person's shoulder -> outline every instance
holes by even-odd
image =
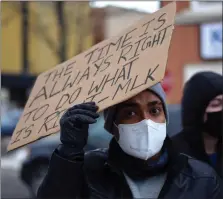
[[[187,160],[187,164],[183,171],[186,174],[194,178],[194,179],[199,178],[209,178],[216,179],[217,175],[217,174],[213,167],[212,167],[207,163],[185,154],[179,154],[182,156],[186,157],[188,161]]]
[[[84,166],[86,170],[98,170],[104,167],[105,162],[106,163],[108,155],[108,149],[106,148],[101,148],[97,149],[89,151],[86,152],[84,158]]]
[[[202,190],[205,186],[206,187],[206,191],[211,197],[212,198],[222,198],[223,196],[223,187],[222,180],[213,167],[212,167],[207,163],[196,159],[192,157],[188,157],[188,163],[186,167],[182,173],[184,174],[182,175],[189,177],[193,182],[194,180],[194,185],[196,185],[195,189],[200,190],[198,189]]]

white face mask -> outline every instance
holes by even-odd
[[[164,141],[166,137],[166,123],[158,123],[154,122],[151,120],[142,120],[141,122],[133,124],[120,124],[118,125],[119,133],[119,138],[118,142],[123,151],[128,154],[137,158],[143,159],[146,160],[155,155],[160,151],[163,145]]]

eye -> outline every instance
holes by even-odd
[[[130,119],[135,116],[137,115],[136,111],[131,108],[126,108],[128,109],[123,110],[123,112],[122,116],[125,118]]]
[[[152,107],[150,110],[150,114],[154,116],[158,116],[162,111],[163,110],[159,107]]]
[[[133,111],[126,111],[126,116],[130,118],[131,117],[136,115],[137,114]]]
[[[211,104],[212,107],[216,107],[222,105],[220,100],[214,100]]]

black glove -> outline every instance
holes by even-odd
[[[87,102],[89,103],[84,103],[77,105],[73,106],[73,107],[68,109],[67,111],[62,117],[60,121],[60,125],[61,129],[60,139],[63,145],[70,148],[74,148],[79,150],[83,150],[83,149],[87,143],[88,136],[88,132],[89,124],[92,124],[96,122],[99,115],[97,112],[98,108],[95,103],[96,102]]]

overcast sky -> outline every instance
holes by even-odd
[[[160,2],[158,1],[96,1],[95,3],[94,1],[92,6],[100,7],[104,7],[110,5],[121,7],[127,8],[141,10],[139,11],[144,11],[149,13],[157,11],[159,8],[159,6]]]

